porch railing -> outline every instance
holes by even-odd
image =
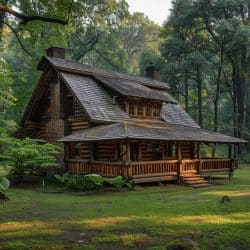
[[[198,160],[182,160],[181,165],[180,173],[185,172],[197,172],[199,168],[200,160],[196,159]]]
[[[133,176],[138,175],[157,174],[165,173],[168,174],[172,174],[174,175],[178,173],[178,160],[164,160],[160,161],[156,161],[138,162],[132,162],[131,164],[132,170],[132,174]]]
[[[123,175],[122,167],[118,163],[116,164],[111,163],[107,162],[94,163],[80,162],[72,160],[71,160],[66,163],[66,170],[70,172],[72,172],[84,174],[96,173],[97,174],[109,176],[114,176]]]
[[[205,159],[201,160],[201,172],[206,172],[215,171],[213,172],[219,171],[228,170],[232,171],[234,167],[234,160],[230,159]]]
[[[70,160],[66,161],[66,170],[70,172],[80,173],[85,174],[94,173],[99,174],[105,176],[116,176],[121,175],[125,177],[130,177],[142,175],[152,175],[157,174],[176,175],[184,173],[200,173],[226,171],[232,171],[234,166],[234,161],[230,159],[203,159],[201,160],[196,159],[192,160],[184,160],[180,161],[176,160],[165,160],[153,161],[131,162],[121,163],[123,162],[90,162],[83,162],[80,160]]]

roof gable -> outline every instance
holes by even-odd
[[[61,72],[60,75],[66,84],[74,94],[78,100],[89,116],[92,121],[101,121],[108,122],[121,121],[125,119],[129,119],[129,117],[119,106],[112,104],[112,97],[97,83],[92,78],[88,76],[69,74],[70,73]]]
[[[103,76],[94,76],[94,77],[107,87],[112,89],[125,96],[130,96],[156,100],[168,102],[172,103],[176,103],[176,102],[166,91],[153,89],[150,88],[141,84],[125,79],[115,79],[111,77]]]

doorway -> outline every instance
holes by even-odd
[[[139,145],[137,143],[134,143],[130,144],[130,157],[131,161],[138,161],[139,155]]]

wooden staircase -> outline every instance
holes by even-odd
[[[193,173],[191,174],[182,174],[181,177],[181,181],[183,185],[189,186],[194,188],[198,188],[211,186],[211,185],[203,176]]]

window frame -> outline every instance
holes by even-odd
[[[162,109],[162,103],[158,102],[154,102],[149,100],[145,100],[127,99],[126,104],[126,110],[127,114],[131,117],[145,118],[150,119],[156,119],[160,120],[161,119]]]

